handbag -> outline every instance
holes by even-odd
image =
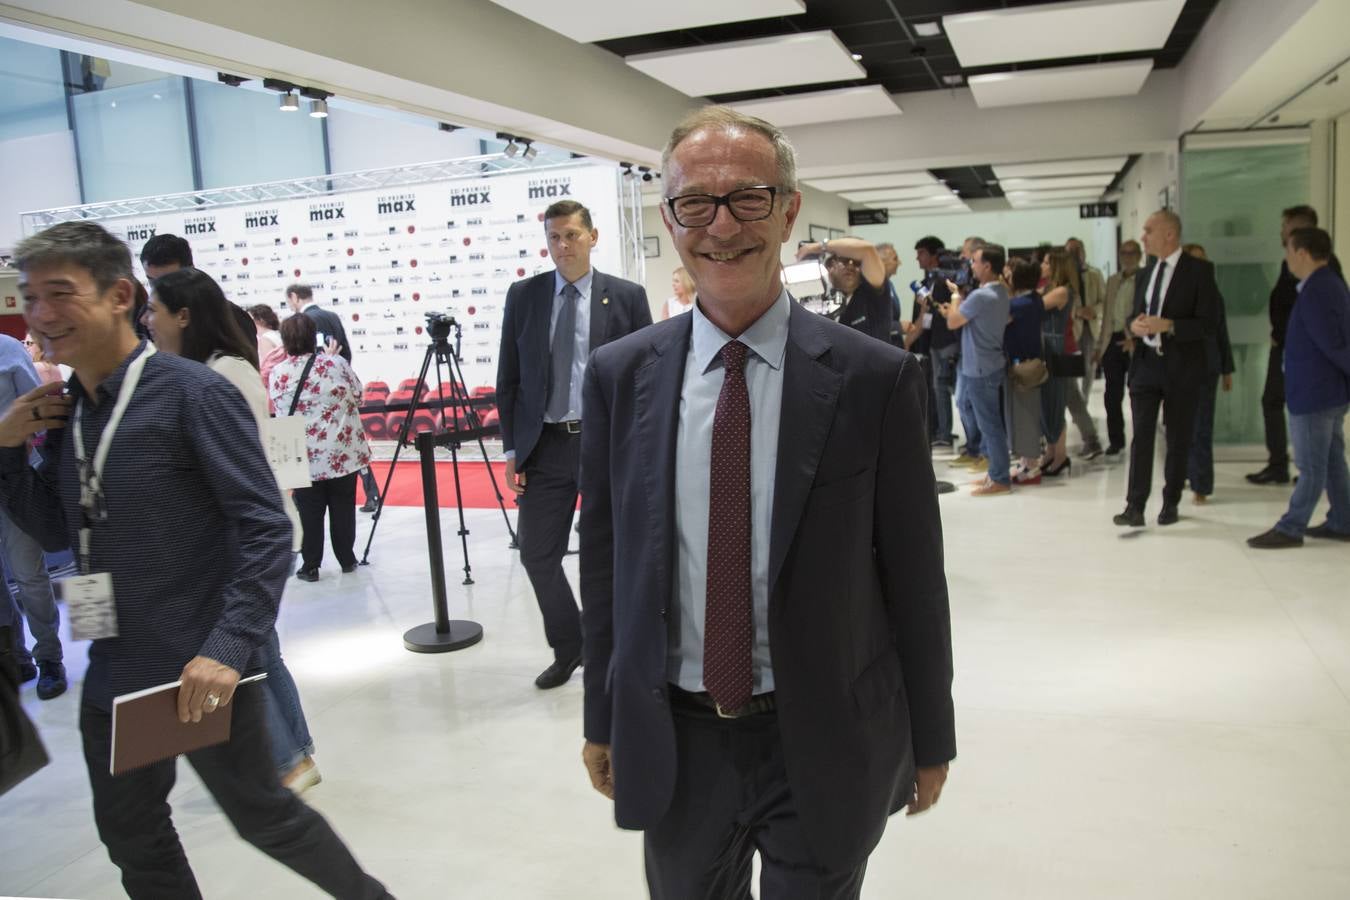
[[[1047,360],[1050,377],[1065,378],[1082,378],[1086,373],[1086,364],[1085,357],[1080,353],[1066,353],[1062,354],[1051,354]]]
[[[19,699],[19,678],[17,666],[12,653],[13,637],[10,625],[0,628],[0,795],[5,793],[47,765],[49,758],[33,724],[23,709]]]
[[[1015,389],[1022,392],[1027,392],[1036,388],[1048,381],[1050,376],[1048,368],[1044,359],[1028,359],[1016,362],[1010,368],[1010,378]]]

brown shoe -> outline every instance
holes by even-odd
[[[281,778],[282,785],[297,795],[303,794],[307,790],[321,782],[321,776],[316,765],[311,757],[307,756]]]
[[[1007,494],[1012,492],[1011,486],[988,480],[983,484],[972,489],[972,496],[993,496]]]
[[[1193,494],[1194,503],[1197,505],[1205,505],[1208,501],[1208,495],[1202,494],[1197,492]]]

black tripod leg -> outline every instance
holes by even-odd
[[[505,507],[505,498],[498,485],[483,438],[480,434],[477,441],[496,499],[510,537],[509,549],[518,549],[517,536]],[[465,417],[475,429],[480,427],[481,423],[467,393],[467,388],[463,387],[464,393],[461,399],[465,413]],[[452,390],[456,383],[463,386],[464,382],[458,358],[451,356],[453,369]]]
[[[472,577],[467,545],[468,530],[466,524],[462,495],[462,490],[458,464],[458,440],[452,440],[449,444],[452,460],[452,467],[460,526],[459,535],[461,539],[465,578],[462,584],[469,585],[475,583]],[[436,370],[438,385],[438,395],[441,403],[442,421],[443,426],[445,421],[444,388],[440,365],[441,361],[438,354]],[[451,363],[447,362],[446,367],[452,383],[452,399],[455,395],[455,374]],[[453,353],[447,350],[448,359],[454,359]]]
[[[406,444],[421,387],[427,375],[435,350],[434,345],[428,347],[419,374],[414,397],[402,426],[397,440],[394,454],[389,466],[372,521],[372,526],[359,565],[369,565],[368,556],[382,513],[396,469],[397,463],[402,450]]]

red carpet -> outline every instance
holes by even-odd
[[[464,508],[496,508],[497,500],[488,477],[487,465],[480,459],[476,461],[461,461],[459,465],[460,482]],[[386,501],[387,506],[422,507],[424,502],[420,460],[414,459],[400,459]],[[454,470],[450,461],[438,461],[436,465],[439,507],[452,509],[455,505]],[[504,464],[495,462],[492,466],[498,488],[506,499],[507,510],[514,509],[514,494],[506,489],[504,477]],[[378,484],[382,490],[391,462],[376,460],[372,466]]]

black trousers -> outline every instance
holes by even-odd
[[[362,487],[367,501],[371,501],[378,502],[379,496],[379,491],[377,481],[370,466],[367,466],[359,472]]]
[[[324,518],[327,513],[333,552],[341,566],[350,567],[357,563],[354,548],[356,533],[356,494],[357,472],[336,478],[314,481],[311,487],[296,489],[293,496],[302,525],[302,569],[318,569],[324,554]]]
[[[1126,384],[1130,360],[1130,356],[1121,345],[1125,338],[1124,332],[1117,332],[1110,337],[1102,357],[1102,366],[1104,377],[1104,398],[1107,420],[1108,444],[1112,447],[1122,447],[1126,445],[1123,409]]]
[[[581,654],[582,639],[579,610],[572,590],[563,571],[562,562],[568,547],[578,495],[580,435],[557,432],[546,426],[523,471],[526,476],[525,492],[517,497],[518,512],[517,533],[521,561],[533,588],[542,616],[546,638],[557,660],[569,660]]]
[[[1201,385],[1201,377],[1173,380],[1168,378],[1162,358],[1151,350],[1136,345],[1136,354],[1142,354],[1131,373],[1130,394],[1134,435],[1131,444],[1127,504],[1141,509],[1145,507],[1151,491],[1155,443],[1159,411],[1164,409],[1167,446],[1164,467],[1163,501],[1167,504],[1179,504],[1186,483],[1190,449],[1194,434],[1196,413]]]
[[[187,759],[241,837],[336,898],[390,898],[383,886],[364,871],[325,819],[280,784],[266,735],[261,685],[240,687],[231,706],[215,715],[233,713],[230,742],[188,754]],[[165,761],[121,776],[110,776],[111,714],[86,704],[81,707],[80,720],[84,751],[92,789],[95,823],[112,862],[121,870],[123,887],[132,900],[195,900],[202,896],[171,820],[167,798],[176,778],[176,760]]]
[[[1273,343],[1269,352],[1267,372],[1262,397],[1262,407],[1266,445],[1268,450],[1268,466],[1287,470],[1289,466],[1288,441],[1285,413],[1285,384],[1282,366],[1283,348]]]
[[[677,747],[677,780],[671,807],[659,824],[644,833],[646,873],[651,900],[749,900],[754,852],[761,855],[760,900],[856,900],[860,895],[866,865],[843,872],[827,870],[816,862],[807,842],[789,789],[776,713],[731,720],[719,718],[710,710],[688,710],[673,706]]]

